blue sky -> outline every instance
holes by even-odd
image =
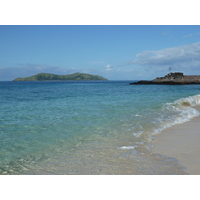
[[[11,80],[18,77],[24,77],[33,75],[42,72],[60,74],[70,74],[76,72],[80,72],[100,75],[111,80],[129,80],[152,79],[158,76],[166,75],[169,71],[169,66],[174,71],[179,71],[185,74],[200,74],[200,26],[187,26],[149,25],[145,26],[133,25],[120,25],[116,26],[110,25],[88,25],[80,26],[76,25],[34,26],[30,25],[8,26],[0,25],[0,81]]]

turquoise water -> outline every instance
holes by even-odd
[[[176,159],[151,153],[152,143],[155,134],[160,134],[162,130],[173,125],[187,121],[199,114],[195,107],[200,104],[200,85],[179,85],[175,86],[159,85],[129,85],[130,81],[62,82],[57,81],[53,82],[0,82],[0,174],[185,174],[185,168],[180,165]]]

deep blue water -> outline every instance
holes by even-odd
[[[160,134],[162,130],[175,124],[187,121],[199,114],[195,108],[200,102],[200,85],[179,85],[175,86],[165,85],[129,85],[130,81],[65,82],[53,81],[55,82],[0,82],[0,174],[177,174],[175,173],[184,174],[184,169],[172,158],[167,158],[160,156],[151,154],[151,146],[153,135]],[[167,171],[163,170],[163,166],[168,166]]]

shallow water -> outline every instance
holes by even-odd
[[[157,85],[129,85],[129,81],[65,82],[54,81],[56,82],[0,82],[0,174],[186,174],[184,167],[179,165],[178,161],[174,158],[167,157],[162,155],[156,155],[151,153],[152,142],[155,134],[159,134],[162,130],[173,125],[187,121],[200,114],[193,107],[200,104],[200,85],[181,85],[177,86]]]

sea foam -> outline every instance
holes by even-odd
[[[181,124],[185,122],[190,121],[191,119],[200,115],[199,111],[194,108],[196,106],[200,105],[200,95],[194,95],[196,96],[191,96],[184,98],[183,98],[177,100],[172,103],[167,103],[164,107],[163,112],[168,112],[169,116],[169,119],[165,120],[166,119],[159,120],[161,121],[160,126],[153,131],[153,135],[155,134],[159,134],[159,133],[167,128],[172,127],[172,126],[177,124]],[[165,114],[163,118],[167,117],[165,116]]]
[[[191,96],[184,98],[182,98],[174,102],[177,104],[180,104],[184,106],[196,106],[200,105],[200,95],[193,95],[195,96]]]
[[[118,147],[118,149],[129,150],[129,149],[133,149],[137,146],[121,146],[123,147]]]

